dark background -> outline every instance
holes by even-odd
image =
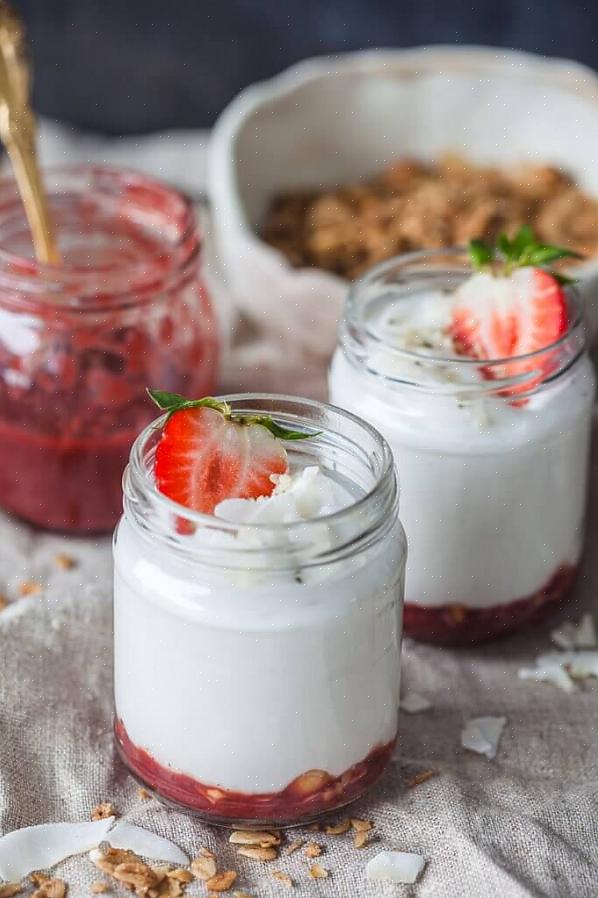
[[[35,59],[35,105],[39,112],[85,127],[112,133],[132,133],[172,127],[208,127],[223,107],[244,85],[273,74],[303,57],[367,47],[473,43],[525,49],[545,54],[573,58],[598,68],[598,0],[532,0],[483,0],[474,4],[447,0],[281,0],[71,0],[13,0],[26,21]]]

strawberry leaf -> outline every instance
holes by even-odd
[[[297,441],[311,438],[319,434],[306,433],[301,431],[295,431],[282,427],[270,417],[266,416],[259,416],[252,419],[247,419],[249,423],[254,423],[262,425],[272,433],[276,438],[288,441]]]
[[[532,246],[536,245],[536,243],[533,231],[529,225],[523,225],[518,231],[513,239],[512,244],[513,252],[516,257],[519,258]]]
[[[169,417],[174,413],[181,410],[204,407],[208,407],[220,412],[226,416],[230,416],[230,406],[225,402],[216,399],[212,397],[206,397],[196,400],[189,400],[181,395],[164,391],[152,390],[148,388],[147,393],[154,403],[162,410],[167,411]]]
[[[563,286],[571,285],[576,283],[576,279],[572,277],[566,275],[561,272],[554,271],[549,269],[548,272],[557,282]]]
[[[468,251],[471,262],[474,267],[478,269],[482,269],[491,263],[494,259],[494,253],[493,249],[481,240],[471,240],[468,247]]]
[[[584,257],[569,248],[540,243],[536,239],[530,225],[524,225],[517,232],[512,240],[504,232],[498,236],[495,248],[489,247],[480,241],[473,241],[470,245],[470,256],[474,267],[478,268],[496,261],[497,254],[502,257],[504,274],[509,275],[514,268],[527,266],[542,267],[562,259],[579,259]]]
[[[159,408],[164,410],[172,408],[177,408],[186,400],[181,395],[164,391],[152,390],[148,388],[147,392],[149,396]]]
[[[529,250],[528,256],[529,264],[539,266],[551,263],[560,259],[569,258],[582,258],[581,254],[575,252],[562,247],[536,244]]]
[[[148,388],[147,393],[152,400],[160,409],[168,412],[168,418],[176,412],[184,410],[204,407],[211,408],[222,413],[226,418],[240,425],[260,425],[266,428],[278,439],[292,441],[308,439],[318,435],[317,433],[306,433],[302,431],[296,431],[285,428],[280,425],[269,416],[234,416],[228,403],[211,397],[206,397],[196,400],[189,400],[178,394],[156,390],[152,390]]]
[[[497,242],[497,247],[503,257],[508,261],[514,261],[514,247],[508,237],[505,233],[501,233],[498,237]]]

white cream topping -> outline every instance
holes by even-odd
[[[387,345],[416,354],[424,359],[437,357],[450,359],[458,356],[449,328],[455,300],[454,295],[438,291],[400,301],[380,316],[371,328]],[[423,365],[419,359],[395,354],[390,348],[381,348],[370,355],[369,364],[372,369],[387,377],[416,382],[450,386],[481,383],[483,379],[478,365],[456,365],[450,362]]]
[[[253,499],[228,499],[221,502],[214,510],[215,516],[229,522],[243,524],[286,524],[301,521],[307,521],[329,515],[351,504],[352,498],[342,487],[328,476],[317,466],[308,466],[292,474],[272,475],[271,479],[276,484],[272,495]]]
[[[198,528],[195,537],[196,543],[215,548],[261,550],[260,560],[263,568],[275,562],[282,552],[292,556],[294,564],[288,564],[286,572],[277,573],[278,580],[293,579],[297,569],[301,568],[315,545],[321,553],[333,547],[342,532],[343,522],[326,518],[356,501],[348,490],[318,466],[308,466],[289,474],[271,475],[276,487],[272,494],[254,499],[226,499],[216,506],[214,513],[216,519],[232,524],[243,525],[243,529],[231,532],[216,528]],[[229,579],[239,585],[247,585],[264,579],[264,572],[243,568],[229,574]],[[285,525],[311,522],[309,537],[292,529],[286,530]],[[311,579],[326,575],[323,569],[306,570],[305,576]]]
[[[440,291],[430,291],[425,294],[403,299],[389,307],[387,311],[379,317],[375,332],[389,342],[398,347],[424,355],[437,356],[456,356],[456,348],[449,330],[449,326],[455,304],[455,295]]]

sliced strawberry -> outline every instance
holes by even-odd
[[[166,422],[156,450],[154,471],[157,486],[160,491],[181,505],[211,515],[220,501],[230,498],[255,498],[270,495],[275,487],[270,475],[286,473],[288,469],[287,454],[283,445],[264,425],[227,417],[218,409],[207,407],[194,407],[175,411]]]
[[[451,332],[458,351],[473,358],[490,360],[509,359],[513,361],[497,366],[487,366],[481,370],[486,378],[510,378],[545,367],[548,360],[538,357],[520,361],[518,357],[541,351],[554,343],[567,331],[567,301],[563,288],[552,274],[539,268],[527,266],[514,270],[509,276],[498,276],[483,272],[474,275],[458,290],[451,325]],[[510,395],[529,389],[534,385],[527,382],[505,390]],[[544,374],[540,373],[534,383],[541,381]]]
[[[486,359],[509,358],[513,353],[516,337],[516,320],[514,286],[508,278],[494,276],[484,271],[473,275],[457,291],[451,326],[451,332],[458,351],[473,358]]]
[[[568,311],[566,295],[560,283],[548,272],[539,268],[525,267],[514,271],[511,277],[516,289],[518,298],[517,311],[517,336],[513,355],[520,356],[546,348],[558,340],[567,331]]]

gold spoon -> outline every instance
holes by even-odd
[[[24,28],[21,20],[5,0],[0,0],[0,137],[9,155],[30,228],[37,260],[44,263],[61,264],[37,159],[35,139],[35,121],[30,104],[30,71],[26,52]]]

